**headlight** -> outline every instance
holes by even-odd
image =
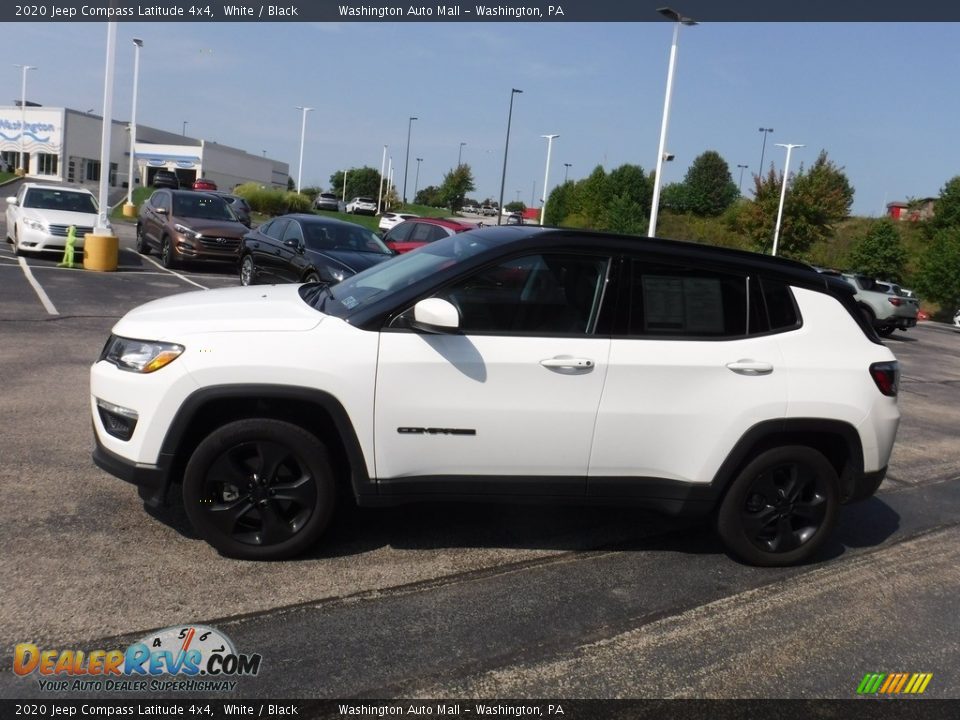
[[[46,231],[46,227],[44,223],[40,221],[28,218],[23,218],[23,224],[28,228],[34,230],[42,231]]]
[[[179,224],[175,224],[174,228],[177,232],[182,234],[192,239],[199,239],[202,234],[186,226]]]
[[[115,365],[122,370],[144,374],[156,371],[170,363],[183,353],[184,347],[177,344],[155,341],[144,341],[114,336],[110,337],[101,353],[100,360],[105,360]]]

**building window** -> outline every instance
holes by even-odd
[[[86,169],[85,178],[88,181],[94,182],[99,181],[100,175],[100,162],[93,160],[85,160]]]
[[[58,155],[54,154],[50,154],[38,153],[38,174],[43,175],[58,175]]]

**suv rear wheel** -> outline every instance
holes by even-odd
[[[325,447],[316,437],[297,425],[273,419],[255,418],[229,423],[215,430],[202,441],[189,460],[184,474],[183,495],[185,510],[197,534],[225,555],[248,560],[276,560],[298,555],[314,544],[329,522],[335,502],[335,483]]]
[[[835,527],[839,502],[838,479],[835,469],[819,451],[805,446],[785,446],[765,451],[752,460],[734,480],[722,502],[717,515],[717,530],[729,550],[747,563],[763,566],[781,566],[799,563],[811,557],[821,546]]]

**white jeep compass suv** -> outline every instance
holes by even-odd
[[[284,285],[193,292],[153,301],[130,312],[117,323],[91,373],[91,404],[96,443],[93,459],[102,468],[137,485],[146,503],[160,504],[180,496],[196,532],[224,554],[253,560],[292,557],[315,543],[329,522],[337,498],[352,497],[361,507],[417,500],[489,499],[638,505],[676,514],[712,514],[725,547],[746,562],[763,565],[795,564],[815,554],[835,525],[839,504],[871,496],[884,476],[899,422],[897,361],[858,312],[849,284],[792,261],[702,245],[538,227],[500,227],[455,235],[371,268],[336,285]]]

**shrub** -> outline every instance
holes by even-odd
[[[284,197],[286,208],[285,212],[294,213],[310,212],[312,203],[308,195],[292,192],[287,192]]]

